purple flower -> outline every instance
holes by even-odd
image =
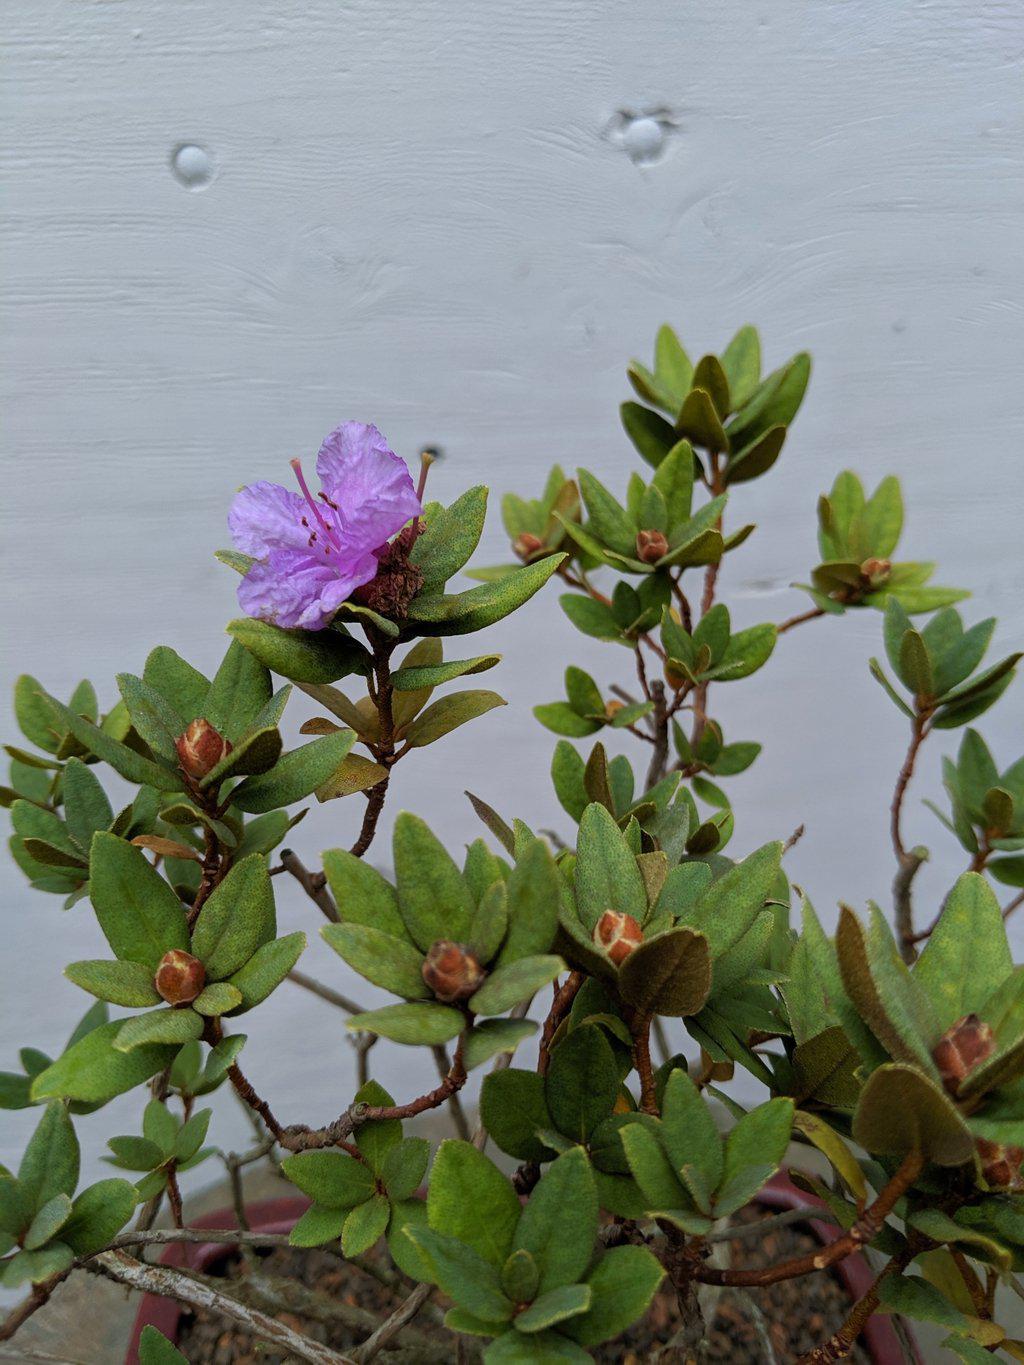
[[[298,459],[291,461],[302,494],[263,480],[242,489],[233,500],[227,519],[237,549],[257,559],[238,588],[238,600],[246,614],[288,628],[323,629],[355,589],[371,581],[378,572],[378,560],[391,536],[423,510],[407,466],[388,446],[376,426],[348,421],[329,433],[317,456],[317,471],[323,488],[315,499],[309,490]]]

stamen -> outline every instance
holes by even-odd
[[[327,539],[335,548],[340,550],[341,546],[331,528],[324,518],[311,494],[302,471],[300,459],[296,458],[290,462],[306,502]],[[308,524],[304,518],[302,524]]]

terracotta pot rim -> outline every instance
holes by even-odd
[[[140,1304],[125,1358],[125,1365],[139,1365],[138,1345],[145,1325],[155,1326],[172,1342],[177,1342],[183,1308],[175,1301],[147,1293]],[[252,1230],[270,1233],[289,1232],[310,1203],[300,1196],[286,1196],[247,1203],[246,1211]],[[896,1330],[888,1316],[875,1314],[868,1321],[859,1340],[877,1365],[902,1365],[904,1357]],[[217,1242],[169,1243],[159,1258],[161,1264],[203,1271],[232,1252],[231,1245]],[[810,1205],[825,1207],[822,1201],[799,1190],[782,1171],[767,1183],[752,1202],[780,1211]],[[875,1277],[862,1253],[845,1257],[833,1267],[853,1301],[867,1293]],[[227,1229],[238,1225],[234,1210],[225,1208],[190,1221],[189,1226],[195,1229]],[[836,1224],[809,1219],[806,1226],[826,1246],[842,1233]],[[925,1365],[916,1343],[911,1336],[917,1365]]]

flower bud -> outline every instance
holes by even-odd
[[[516,555],[521,559],[526,560],[543,548],[543,541],[533,533],[523,532],[513,542],[512,547]]]
[[[187,1004],[197,998],[202,991],[205,983],[205,967],[201,961],[184,950],[174,949],[164,954],[158,965],[154,980],[155,986],[161,997],[170,1005]]]
[[[479,988],[486,974],[476,957],[465,946],[451,941],[442,940],[434,943],[428,951],[421,970],[423,979],[438,1000],[449,1003],[465,1000]]]
[[[872,589],[881,588],[888,580],[891,573],[891,563],[888,559],[873,557],[865,560],[860,567],[860,571]]]
[[[611,721],[623,709],[624,703],[616,699],[609,699],[605,705],[605,710],[606,720]]]
[[[636,548],[637,556],[643,563],[652,564],[661,559],[668,551],[668,542],[666,537],[660,530],[639,530],[636,540]]]
[[[1024,1148],[996,1142],[982,1138],[976,1138],[976,1148],[981,1164],[983,1177],[990,1188],[1002,1190],[1014,1190],[1024,1188],[1024,1177],[1022,1177],[1022,1165],[1024,1165]]]
[[[992,1028],[975,1014],[968,1014],[953,1024],[939,1040],[933,1050],[932,1055],[946,1090],[955,1095],[964,1079],[993,1052],[995,1045]]]
[[[604,912],[593,933],[593,940],[596,946],[602,948],[614,965],[619,966],[625,959],[643,940],[643,932],[641,926],[631,915],[609,909]]]
[[[232,750],[232,746],[204,717],[191,721],[185,732],[174,741],[181,769],[190,777],[201,780]]]

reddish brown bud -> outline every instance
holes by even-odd
[[[630,914],[609,910],[604,911],[593,933],[593,942],[605,952],[614,965],[619,966],[625,959],[643,940],[643,932],[639,923]]]
[[[976,1148],[981,1162],[983,1178],[991,1188],[1002,1190],[1015,1190],[1024,1189],[1024,1177],[1021,1170],[1024,1165],[1024,1148],[1007,1144],[998,1143],[979,1137],[976,1141]]]
[[[486,974],[476,957],[464,945],[443,940],[434,943],[428,951],[421,970],[424,981],[439,1000],[448,1003],[465,1000],[479,988]]]
[[[640,530],[636,538],[636,548],[637,556],[643,563],[652,564],[659,560],[668,553],[668,542],[666,537],[660,530]]]
[[[932,1055],[944,1085],[948,1092],[955,1095],[964,1079],[994,1051],[995,1043],[991,1027],[974,1014],[969,1014],[954,1023],[939,1040],[933,1050]]]
[[[173,1005],[190,1003],[202,992],[205,982],[205,968],[201,961],[184,950],[174,949],[165,953],[158,965],[154,980],[157,991],[166,1002]]]
[[[543,548],[543,541],[533,533],[523,532],[513,542],[512,547],[516,555],[521,559],[526,560]]]
[[[191,721],[185,732],[174,741],[181,769],[192,778],[199,779],[205,777],[232,749],[231,744],[205,719],[199,718]]]
[[[891,563],[888,559],[872,557],[867,559],[861,564],[860,571],[872,588],[879,588],[887,582],[891,573]]]

